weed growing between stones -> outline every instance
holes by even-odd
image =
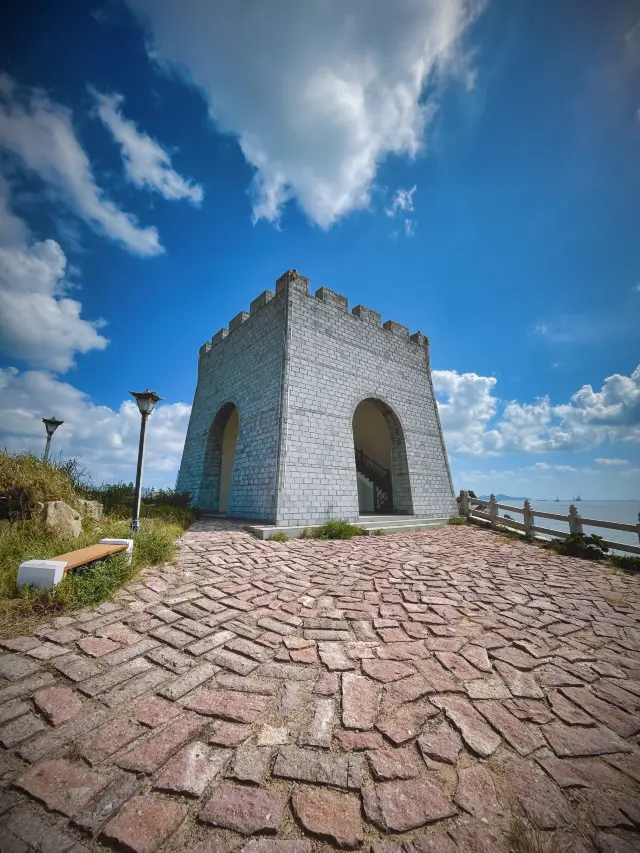
[[[289,541],[289,537],[282,531],[279,531],[269,537],[269,541],[284,542]]]
[[[508,835],[509,853],[571,853],[574,849],[573,841],[561,838],[558,832],[542,833],[532,828],[519,816],[513,815],[510,823]]]
[[[314,538],[324,540],[349,539],[355,536],[365,535],[363,529],[343,520],[332,520],[326,522],[321,526],[314,530]]]
[[[461,516],[453,516],[448,519],[448,524],[453,526],[458,525],[464,525],[468,524],[467,519]]]
[[[374,530],[372,535],[377,536],[381,536],[385,535],[385,531],[381,529],[378,529]]]

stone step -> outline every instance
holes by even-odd
[[[369,535],[377,530],[381,530],[386,534],[411,532],[420,530],[436,528],[446,525],[449,521],[449,517],[427,518],[429,519],[407,516],[399,518],[395,517],[393,521],[388,521],[380,520],[363,522],[359,521],[358,526],[362,527]]]
[[[366,528],[377,528],[383,526],[404,526],[410,523],[434,522],[443,523],[448,521],[448,517],[427,518],[413,515],[364,515],[359,517],[356,525]]]
[[[373,531],[381,529],[386,533],[403,533],[443,526],[448,523],[448,517],[426,518],[405,515],[405,516],[362,516],[355,524],[365,529],[366,535],[370,535]],[[249,525],[244,528],[259,539],[268,539],[278,532],[282,532],[291,539],[300,537],[303,530],[312,530],[315,525],[301,526],[277,527],[270,525]]]

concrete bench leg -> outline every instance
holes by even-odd
[[[133,543],[133,539],[104,538],[99,540],[99,544],[122,544],[127,545],[127,555],[128,561],[130,564],[132,559]]]
[[[56,585],[62,580],[67,563],[65,561],[49,560],[29,560],[22,563],[19,567],[17,581],[17,586],[29,585],[40,588],[47,589],[51,588]]]

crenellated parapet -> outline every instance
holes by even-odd
[[[275,291],[265,290],[250,303],[250,312],[242,311],[230,320],[227,328],[221,329],[199,349],[200,358],[206,357],[232,335],[243,329],[247,330],[251,327],[252,319],[270,305],[287,297],[287,293],[293,290],[298,294],[323,303],[329,308],[360,322],[425,349],[428,357],[429,339],[419,332],[411,335],[408,327],[389,319],[383,323],[381,314],[362,305],[356,305],[349,313],[349,303],[348,298],[326,287],[319,288],[314,295],[310,295],[308,278],[299,274],[296,270],[289,270],[276,280]]]

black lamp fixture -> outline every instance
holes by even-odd
[[[64,423],[64,422],[53,417],[42,419],[46,429],[47,436],[44,454],[44,462],[48,460],[51,441],[52,436],[57,428]]]
[[[148,389],[143,392],[129,392],[136,400],[141,416],[141,422],[138,457],[133,509],[132,514],[132,529],[134,533],[138,533],[140,526],[141,487],[145,441],[146,425],[147,420],[153,411],[157,403],[163,399],[154,392]]]

